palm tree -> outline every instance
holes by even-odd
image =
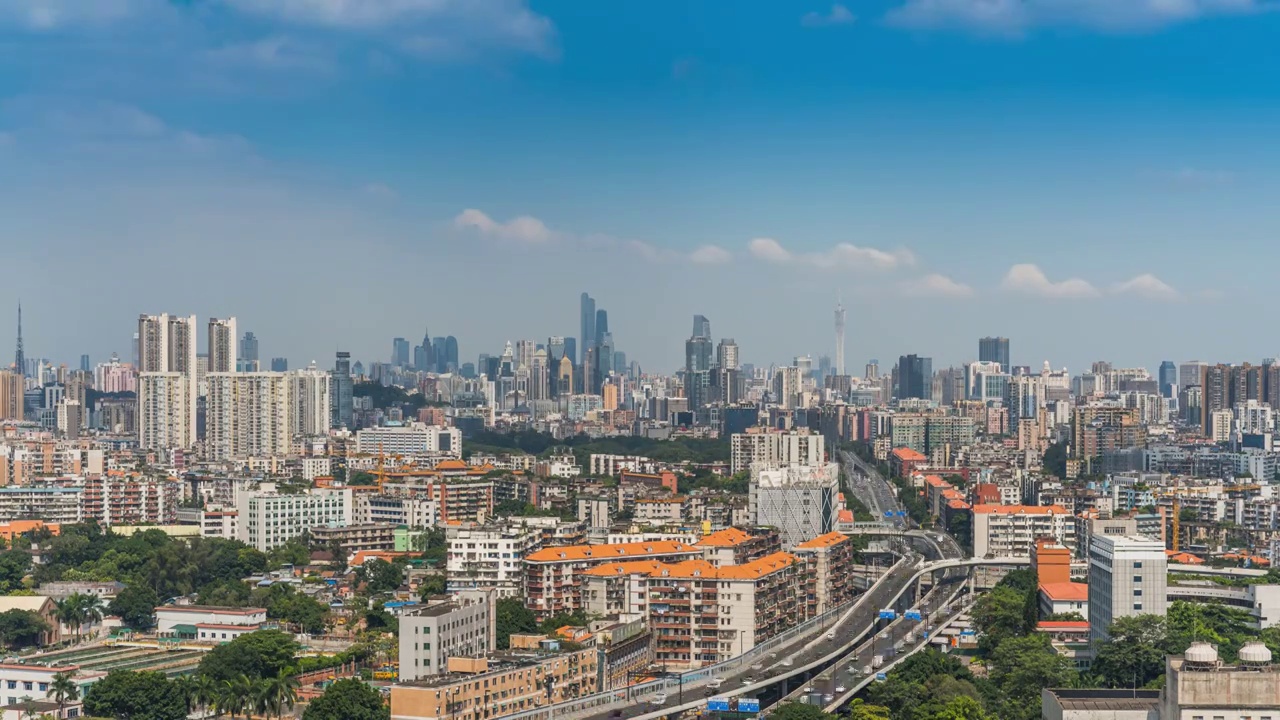
[[[224,681],[220,690],[217,706],[219,712],[225,711],[233,720],[236,715],[243,712],[247,718],[253,709],[252,698],[254,692],[253,681],[243,674],[236,678]]]
[[[198,675],[191,680],[188,686],[190,702],[194,707],[206,710],[217,708],[219,716],[222,710],[218,708],[219,690],[217,682],[208,675]]]
[[[80,616],[78,619],[81,625],[86,623],[93,624],[100,622],[103,618],[105,613],[105,604],[100,596],[93,594],[81,594],[78,601]],[[79,625],[76,632],[79,633]]]
[[[55,606],[55,617],[58,622],[74,630],[80,621],[80,616],[79,605],[76,599],[79,596],[74,594],[66,598],[56,601]]]
[[[259,711],[270,716],[282,717],[285,710],[291,709],[297,701],[297,693],[299,686],[298,679],[282,670],[276,677],[263,678],[259,683],[260,703]]]
[[[64,717],[66,705],[79,699],[80,694],[78,685],[73,681],[71,672],[63,672],[55,675],[49,686],[49,696],[59,705],[58,718]]]

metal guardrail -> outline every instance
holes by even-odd
[[[668,690],[695,689],[715,677],[731,673],[754,663],[767,653],[799,637],[812,633],[819,634],[828,626],[841,623],[856,610],[869,594],[870,589],[857,598],[792,628],[757,645],[747,652],[717,664],[683,673],[677,678],[661,679],[595,694],[582,698],[502,716],[496,720],[565,720],[586,710],[599,711],[608,710],[611,706],[632,707],[639,698]],[[880,577],[886,577],[905,565],[908,559],[902,558]]]

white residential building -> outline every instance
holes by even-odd
[[[824,439],[822,435],[805,431],[788,432],[763,431],[734,434],[731,438],[731,472],[735,474],[750,469],[753,463],[767,467],[792,464],[816,466],[825,463]]]
[[[1168,603],[1167,572],[1167,557],[1163,542],[1147,537],[1107,534],[1105,530],[1092,536],[1089,551],[1089,610],[1090,636],[1093,643],[1104,642],[1109,638],[1108,629],[1117,618],[1144,614],[1165,615]]]
[[[440,501],[423,497],[395,496],[367,493],[362,493],[355,497],[355,524],[380,524],[404,525],[413,528],[430,528],[440,524]]]
[[[519,525],[505,527],[463,528],[450,533],[446,562],[449,592],[467,590],[494,590],[499,597],[520,597],[523,593],[524,571],[522,561],[527,554],[539,547],[540,533],[535,529]]]
[[[197,355],[196,316],[183,317],[162,315],[140,315],[138,338],[138,421],[141,447],[148,449],[188,448],[196,441]],[[143,376],[150,376],[149,382],[143,380]]]
[[[299,494],[280,494],[272,490],[239,493],[236,502],[238,517],[238,539],[263,552],[273,549],[301,535],[303,531],[319,526],[344,527],[353,524],[354,513],[352,492],[349,488],[328,490],[315,490]]]
[[[330,425],[331,401],[331,386],[329,372],[317,368],[313,361],[307,368],[289,372],[287,376],[290,412],[290,432],[296,436],[310,436],[327,435]]]
[[[208,359],[207,372],[218,373],[232,372],[236,370],[238,355],[237,347],[238,339],[236,317],[220,319],[211,317],[208,321],[208,341],[207,345]]]
[[[196,401],[193,391],[195,387],[194,377],[178,372],[148,372],[139,374],[137,381],[139,447],[151,450],[177,448],[188,448],[196,441]]]
[[[749,506],[752,524],[775,527],[779,530],[784,548],[788,548],[829,532],[833,529],[838,510],[839,470],[835,462],[816,465],[802,465],[796,464],[774,467],[751,466],[751,478],[749,488]]]
[[[332,470],[332,463],[331,458],[324,456],[309,456],[301,458],[302,477],[308,481],[314,481],[315,477],[331,476]]]
[[[5,522],[22,519],[39,518],[46,522],[63,524],[78,523],[84,521],[83,502],[84,488],[80,486],[66,487],[57,485],[34,484],[30,485],[12,485],[0,487],[0,520]]]
[[[973,506],[973,539],[974,557],[1029,557],[1036,540],[1040,538],[1051,537],[1064,546],[1074,551],[1076,544],[1075,524],[1072,513],[1062,506],[999,505],[980,505]]]
[[[617,476],[623,471],[638,473],[657,473],[658,463],[652,459],[642,456],[630,456],[610,454],[593,454],[589,455],[590,476]]]
[[[399,619],[399,680],[410,681],[446,672],[449,656],[474,657],[484,656],[496,649],[495,595],[491,592],[465,591],[448,600],[431,602],[424,606],[406,611]]]
[[[458,428],[433,426],[415,422],[404,425],[391,425],[359,430],[356,434],[357,452],[369,454],[384,453],[394,455],[446,455],[457,458],[461,458],[462,442],[461,432]]]
[[[245,459],[251,457],[283,457],[291,454],[290,395],[285,372],[212,373],[207,374],[208,393],[206,409],[206,446],[209,459],[217,461]]]

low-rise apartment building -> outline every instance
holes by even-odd
[[[338,526],[317,526],[310,530],[312,542],[330,545],[336,544],[344,554],[351,555],[361,551],[390,551],[395,549],[395,525],[383,523]]]
[[[703,536],[695,543],[703,552],[703,558],[715,566],[738,565],[781,551],[781,538],[777,529],[769,527],[754,527],[746,529],[735,527],[730,527]]]
[[[1037,539],[1050,537],[1072,551],[1076,546],[1074,517],[1067,509],[1059,506],[997,505],[976,505],[972,507],[974,557],[1028,557]]]
[[[494,592],[461,592],[452,598],[431,601],[424,605],[405,612],[399,619],[399,678],[403,681],[410,681],[447,672],[449,657],[480,657],[495,651],[496,625],[494,610]]]
[[[845,603],[854,597],[856,590],[853,585],[853,575],[848,571],[854,561],[853,544],[849,537],[839,532],[831,532],[799,544],[793,549],[793,553],[804,563],[803,579],[802,583],[804,590],[802,598],[806,608],[805,617],[814,617]]]
[[[449,661],[447,674],[427,679],[393,685],[391,689],[391,717],[395,720],[487,720],[571,700],[599,690],[599,651],[591,647],[578,651],[532,655],[527,653],[494,655],[486,658],[454,658]]]
[[[699,548],[678,542],[657,541],[653,542],[608,545],[582,545],[543,548],[527,555],[524,560],[526,605],[542,619],[562,613],[572,613],[582,608],[580,574],[589,569],[611,563],[639,560],[650,560],[662,562],[678,562],[683,560],[700,559],[702,552]]]
[[[352,524],[353,514],[352,490],[345,488],[324,490],[316,489],[301,494],[281,494],[272,490],[238,493],[236,508],[239,516],[238,539],[263,552],[267,552],[301,535],[303,531],[325,526],[346,526]]]
[[[520,525],[449,528],[446,562],[449,592],[469,590],[492,590],[501,598],[522,596],[525,571],[523,560],[528,553],[540,546],[540,534],[536,529]]]
[[[648,560],[607,564],[583,572],[584,609],[593,614],[638,614],[644,616],[654,638],[656,661],[667,667],[695,668],[719,662],[740,654],[803,620],[806,610],[802,596],[804,565],[792,554],[780,552],[744,564],[718,567],[702,559],[671,563]]]

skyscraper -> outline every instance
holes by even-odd
[[[21,303],[19,302],[17,310],[17,337],[15,351],[15,370],[20,377],[25,377],[26,370],[26,366],[22,333],[22,316]]]
[[[393,339],[393,346],[391,358],[391,364],[396,367],[409,367],[410,359],[410,345],[406,338],[397,337]]]
[[[594,340],[597,345],[603,343],[605,335],[609,333],[608,315],[606,309],[600,308],[596,312],[595,329]]]
[[[699,315],[695,315],[693,319],[693,328],[692,337],[711,339],[711,329],[709,320],[705,316]]]
[[[1092,642],[1103,643],[1109,639],[1108,631],[1113,622],[1119,618],[1145,614],[1164,616],[1168,608],[1167,589],[1168,562],[1163,541],[1142,536],[1113,534],[1105,532],[1092,532],[1088,551],[1089,567],[1088,615]]]
[[[331,375],[331,385],[330,396],[332,404],[331,421],[332,427],[340,427],[353,428],[353,380],[351,374],[351,367],[350,352],[340,351],[336,353],[335,365]]]
[[[459,365],[459,351],[458,342],[455,336],[450,335],[445,338],[444,351],[445,356],[444,361],[444,372],[457,372]]]
[[[739,349],[734,339],[730,338],[723,338],[717,347],[716,360],[716,366],[720,369],[738,370],[740,366],[739,359]]]
[[[583,292],[580,297],[580,337],[582,341],[582,346],[580,350],[579,363],[585,364],[588,348],[594,345],[596,334],[596,304],[594,299],[590,297],[588,293]]]
[[[281,357],[276,357],[271,360],[270,368],[272,372],[286,372],[288,369],[288,362],[287,358]]]
[[[255,372],[259,370],[259,350],[258,341],[253,332],[246,331],[241,341],[240,352],[241,368],[247,372]]]
[[[693,324],[693,334],[686,342],[685,387],[690,409],[696,411],[702,410],[709,400],[710,375],[713,349],[710,333],[710,323],[706,317],[695,314]]]
[[[1178,379],[1177,367],[1173,361],[1166,360],[1161,363],[1158,374],[1159,388],[1161,396],[1165,398],[1170,398],[1175,397],[1177,389]]]
[[[207,324],[208,372],[224,373],[236,371],[238,358],[237,349],[237,339],[236,318],[232,317],[224,319],[210,318]]]
[[[1009,339],[1002,337],[984,337],[979,340],[979,361],[1000,363],[1002,370],[1006,373],[1012,373],[1010,361]]]
[[[842,376],[845,374],[845,363],[844,359],[845,347],[845,333],[846,311],[839,299],[835,311],[836,350],[835,357],[836,374]]]
[[[905,398],[930,399],[932,392],[932,381],[933,375],[931,358],[911,354],[900,357],[897,368],[898,372],[898,398]]]
[[[445,372],[446,363],[446,338],[443,336],[436,336],[431,340],[432,354],[434,362],[433,371],[439,373]]]

